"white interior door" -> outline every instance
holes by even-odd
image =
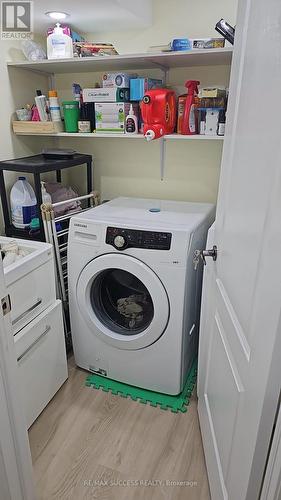
[[[281,500],[281,411],[279,407],[279,411],[277,416],[273,438],[268,459],[264,481],[260,500]]]
[[[228,119],[223,156],[216,224],[209,234],[208,246],[218,245],[218,261],[208,260],[204,280],[199,357],[198,408],[211,490],[213,500],[254,500],[258,499],[280,389],[281,371],[280,356],[281,340],[280,316],[281,310],[281,230],[280,226],[281,200],[281,6],[280,0],[241,0],[239,6],[233,65],[231,77]]]
[[[32,472],[32,466],[27,431],[23,411],[23,407],[20,396],[15,349],[10,317],[9,313],[4,315],[3,304],[5,307],[6,288],[4,282],[2,260],[0,255],[0,403],[0,498],[4,500],[35,500]]]

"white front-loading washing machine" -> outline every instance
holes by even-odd
[[[210,204],[127,198],[117,198],[98,207],[72,217],[69,231],[68,258],[70,313],[72,337],[76,364],[84,369],[136,386],[168,394],[178,394],[182,389],[187,375],[196,354],[202,278],[202,265],[194,271],[193,256],[195,249],[205,249],[207,232],[214,219],[214,206]]]

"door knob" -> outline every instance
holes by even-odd
[[[201,253],[201,255],[204,265],[206,265],[206,261],[205,258],[207,257],[211,257],[215,262],[217,259],[217,246],[214,245],[212,249],[207,250],[203,250]]]
[[[217,246],[213,245],[212,249],[204,250],[195,250],[193,259],[194,269],[196,270],[199,263],[200,259],[202,259],[204,265],[206,265],[206,257],[211,257],[215,262],[217,259]]]

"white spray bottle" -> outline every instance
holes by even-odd
[[[129,114],[127,115],[125,123],[125,133],[128,134],[132,135],[133,134],[138,134],[138,121],[137,117],[134,113],[133,105],[131,103],[130,105]]]
[[[52,200],[51,196],[47,191],[45,186],[45,182],[43,181],[41,181],[41,188],[42,200],[43,204],[52,204]]]

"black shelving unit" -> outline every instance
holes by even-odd
[[[38,215],[40,222],[40,233],[36,239],[45,241],[44,231],[40,208],[42,203],[41,186],[41,174],[49,172],[55,171],[57,182],[61,182],[61,171],[70,167],[86,165],[87,185],[87,192],[90,193],[93,189],[93,163],[91,155],[76,153],[73,156],[53,159],[45,158],[42,154],[21,158],[3,161],[0,162],[0,191],[5,227],[5,232],[6,236],[10,237],[30,239],[34,239],[34,237],[30,238],[28,230],[15,228],[11,223],[4,176],[4,171],[11,171],[21,173],[29,173],[33,175],[35,192],[38,209]]]

